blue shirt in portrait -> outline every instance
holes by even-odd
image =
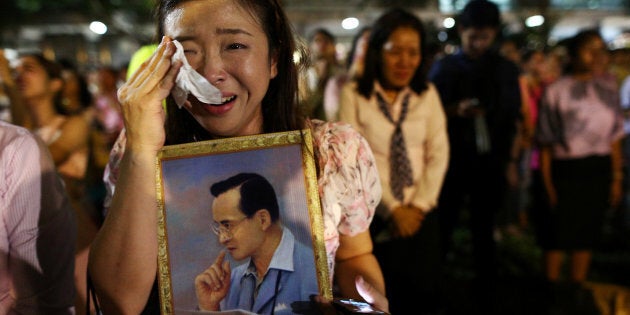
[[[238,266],[232,271],[230,291],[221,304],[221,310],[242,309],[260,314],[293,314],[291,304],[297,301],[309,301],[310,296],[319,294],[316,269],[313,251],[308,247],[296,241],[294,236],[288,229],[283,227],[283,235],[270,263],[268,270],[261,281],[256,279],[256,272],[250,257],[244,264]]]

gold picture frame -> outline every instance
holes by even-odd
[[[282,225],[291,231],[296,241],[305,244],[312,249],[318,294],[328,299],[332,299],[332,287],[330,281],[323,234],[324,226],[319,198],[311,132],[306,129],[301,130],[198,142],[164,147],[157,156],[158,236],[158,282],[162,314],[191,314],[199,310],[195,288],[195,276],[210,266],[223,249],[218,237],[210,227],[213,220],[211,207],[214,198],[210,193],[210,185],[237,173],[256,173],[267,179],[276,192]],[[231,271],[240,262],[230,259]],[[279,309],[274,297],[273,308]],[[233,311],[229,308],[221,311]]]

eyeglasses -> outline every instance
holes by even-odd
[[[241,223],[245,220],[249,218],[247,217],[241,218],[243,219],[233,221],[227,220],[219,222],[214,222],[211,224],[211,228],[214,234],[218,236],[224,235],[228,238],[232,238],[233,236],[233,230]]]

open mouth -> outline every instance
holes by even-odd
[[[220,104],[211,104],[209,105],[216,106],[221,106],[226,104],[236,99],[236,95],[232,95],[234,96],[224,97],[223,97]]]

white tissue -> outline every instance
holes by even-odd
[[[190,93],[191,93],[201,102],[209,104],[220,104],[222,99],[221,91],[211,84],[208,80],[193,69],[188,62],[184,54],[184,50],[181,44],[176,40],[171,41],[176,47],[176,51],[172,57],[170,62],[180,61],[184,64],[180,69],[175,82],[176,86],[172,89],[171,94],[180,109],[185,103]]]

